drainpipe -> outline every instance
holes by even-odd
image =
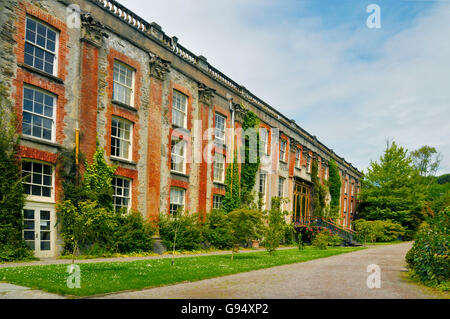
[[[232,134],[231,139],[232,137],[231,144],[231,159],[233,162],[234,158],[234,137],[235,119],[235,110],[233,104],[233,99],[230,94],[227,94],[227,98],[229,102],[229,106],[231,114],[231,124]]]

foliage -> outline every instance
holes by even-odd
[[[63,193],[63,200],[70,200],[77,207],[79,202],[86,201],[88,197],[87,191],[83,184],[83,177],[80,171],[80,165],[86,161],[82,153],[78,153],[78,166],[76,159],[76,151],[75,147],[72,149],[62,147],[58,152],[58,158],[57,165],[58,173],[62,181]]]
[[[384,154],[378,162],[371,162],[367,172],[364,176],[360,198],[361,202],[358,209],[360,218],[371,220],[385,220],[389,219],[399,223],[407,228],[406,238],[411,238],[415,230],[426,217],[423,210],[424,204],[424,196],[423,189],[417,182],[418,173],[413,167],[411,158],[407,156],[407,150],[393,142],[388,144]]]
[[[321,231],[314,237],[311,243],[313,247],[315,247],[319,249],[327,249],[329,244],[330,244],[330,233],[325,231]]]
[[[117,168],[116,166],[107,165],[104,155],[104,150],[99,147],[98,141],[92,164],[87,164],[84,176],[84,186],[90,200],[93,201],[97,201],[99,206],[109,210],[113,210],[113,198],[112,179]]]
[[[240,207],[241,203],[240,194],[239,169],[237,161],[237,155],[235,154],[233,162],[228,164],[226,169],[225,186],[225,196],[222,203],[222,209],[227,213]]]
[[[271,209],[269,210],[266,218],[267,222],[267,226],[264,233],[265,237],[263,242],[264,246],[271,256],[276,250],[279,246],[281,242],[285,235],[286,224],[285,217],[287,213],[281,209],[282,204],[287,202],[289,200],[277,197],[273,197],[271,203]]]
[[[329,189],[331,197],[330,208],[330,216],[333,220],[339,217],[340,207],[340,195],[342,184],[342,182],[339,174],[339,170],[337,165],[334,159],[330,159],[329,164],[328,162],[329,168],[329,177],[328,181]]]
[[[311,225],[307,225],[296,223],[295,224],[295,228],[298,234],[298,240],[304,242],[311,243],[315,236],[320,232],[324,230],[327,230],[327,228],[320,226]]]
[[[187,212],[179,212],[173,216],[168,216],[162,213],[159,220],[159,233],[162,239],[163,244],[170,250],[174,250],[174,248],[181,251],[188,250],[198,250],[202,248],[201,244],[203,240],[202,231],[202,225],[197,214],[190,214]]]
[[[244,244],[249,242],[251,240],[256,240],[260,238],[263,232],[262,214],[257,211],[246,209],[239,209],[231,212],[226,215],[226,219],[230,226],[231,241],[233,248],[238,249],[240,244]],[[233,253],[232,258],[233,260]]]
[[[410,154],[413,164],[414,168],[419,171],[419,174],[424,177],[434,176],[438,169],[440,164],[441,158],[441,154],[437,152],[436,148],[425,145],[417,150],[411,152]]]
[[[312,200],[313,208],[313,212],[314,216],[323,217],[325,210],[326,206],[326,202],[325,202],[327,190],[326,186],[322,185],[318,176],[318,161],[314,158],[312,162],[311,176],[311,180],[314,186],[313,191]]]
[[[437,179],[437,183],[441,185],[443,184],[450,183],[450,174],[446,174],[439,176]]]
[[[254,136],[245,135],[243,150],[244,161],[241,166],[241,202],[249,206],[253,202],[254,198],[251,194],[256,182],[256,176],[260,166],[259,147],[259,133],[258,129],[260,121],[254,112],[248,111],[245,116],[242,125],[243,131],[252,134],[256,135]],[[252,138],[256,140],[256,145],[252,145],[251,142]]]
[[[441,284],[450,280],[450,261],[449,257],[450,253],[450,206],[432,218],[429,219],[428,224],[422,224],[416,236],[413,246],[406,256],[406,261],[408,265],[421,280],[433,284]]]
[[[369,221],[362,219],[357,220],[353,221],[353,226],[356,233],[354,239],[363,243],[370,242],[391,242],[396,240],[405,234],[406,229],[399,224],[390,220],[385,220]]]
[[[8,261],[28,259],[32,258],[32,253],[26,249],[25,243],[22,237],[23,223],[23,208],[25,204],[25,196],[23,191],[22,180],[20,169],[20,160],[18,157],[18,149],[20,137],[16,134],[15,117],[7,112],[7,100],[0,95],[0,175],[1,176],[0,183],[0,261]]]
[[[221,210],[213,210],[207,215],[204,232],[203,233],[205,241],[210,245],[218,249],[226,249],[232,247],[232,240],[231,236],[229,223],[225,213]]]

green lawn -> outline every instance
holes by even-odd
[[[267,252],[243,253],[235,254],[234,262],[230,260],[230,255],[218,255],[194,257],[175,258],[175,265],[171,266],[171,258],[156,259],[127,262],[112,262],[80,264],[81,272],[81,288],[71,289],[67,287],[67,265],[55,265],[0,268],[0,280],[5,282],[43,290],[48,292],[81,297],[127,290],[135,290],[184,282],[193,281],[271,267],[286,264],[296,263],[364,249],[360,247],[335,247],[322,250],[307,246],[302,252],[297,249],[280,250],[272,257]]]

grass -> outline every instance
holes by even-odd
[[[301,251],[297,249],[278,250],[274,256],[269,256],[268,252],[240,253],[235,255],[234,261],[230,261],[230,255],[216,255],[196,257],[188,257],[176,259],[174,266],[171,266],[171,258],[166,258],[125,262],[105,262],[80,264],[81,274],[81,289],[71,289],[67,287],[67,265],[28,266],[5,268],[0,268],[0,280],[10,283],[59,294],[77,297],[82,297],[109,293],[128,290],[138,290],[146,288],[155,287],[222,276],[282,265],[308,261],[313,259],[322,258],[363,249],[362,247],[336,247],[320,250],[313,247],[307,247]]]
[[[417,274],[416,274],[411,269],[407,272],[402,274],[403,279],[408,282],[414,284],[418,286],[423,290],[439,298],[446,299],[450,299],[450,281],[448,280],[439,284],[431,282],[422,281]]]

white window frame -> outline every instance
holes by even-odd
[[[179,126],[177,127],[187,128],[187,123],[188,103],[188,96],[176,90],[173,90],[172,105],[172,125]],[[180,123],[174,123],[174,112],[178,112],[183,118],[183,122],[180,127]],[[184,105],[185,109],[184,111],[180,108],[178,107],[178,103],[176,103],[177,97],[178,95],[180,98],[180,104],[183,99],[185,101]]]
[[[185,206],[185,202],[186,190],[182,188],[176,187],[171,187],[170,190],[170,195],[169,214],[173,216],[175,211],[177,210],[172,210],[172,205],[175,205],[182,206],[184,212]],[[175,200],[173,195],[175,195],[174,193],[178,191],[181,192],[178,197],[177,199],[181,199],[181,200],[177,202],[173,201]],[[178,210],[179,206],[177,209]]]
[[[260,137],[261,143],[261,149],[263,150],[263,154],[266,155],[268,154],[268,147],[269,141],[268,143],[269,131],[266,129],[268,128],[262,127],[264,128],[260,128],[260,133],[261,139]]]
[[[280,161],[285,162],[286,162],[286,154],[287,144],[286,140],[282,139],[280,139],[280,156]],[[283,156],[281,156],[282,155],[283,153]]]
[[[26,198],[27,201],[33,201],[51,203],[55,203],[55,166],[49,163],[37,160],[25,158],[23,158],[21,162],[21,169],[23,173],[23,162],[39,163],[40,164],[49,166],[51,169],[51,185],[50,186],[46,185],[44,185],[42,180],[42,184],[34,184],[32,181],[32,176],[34,164],[32,164],[32,169],[30,179],[31,177],[31,183],[25,182],[22,183],[30,185],[31,189],[32,189],[33,184],[34,185],[41,187],[46,187],[50,188],[50,195],[49,197],[45,196],[41,196],[29,194],[26,194],[24,190],[24,192],[27,197]],[[42,179],[44,176],[44,174],[42,174]],[[50,176],[50,175],[46,175],[46,176]]]
[[[213,196],[213,209],[220,209],[222,205],[224,196],[223,195],[215,194]],[[220,201],[216,200],[216,199],[220,198]]]
[[[214,156],[214,166],[213,168],[214,182],[223,183],[224,183],[225,177],[225,166],[226,160],[224,155],[220,153],[215,153]],[[216,176],[219,174],[216,174],[217,170],[220,170],[220,176]],[[217,160],[220,159],[220,161]]]
[[[301,149],[297,147],[296,149],[295,162],[295,167],[299,169],[301,168]]]
[[[45,71],[45,58],[44,56],[43,61],[44,70],[37,68],[33,65],[30,66],[48,74],[52,75],[57,76],[58,70],[58,61],[59,43],[60,31],[51,26],[46,23],[35,18],[27,14],[25,21],[25,42],[46,52],[54,55],[53,68],[52,73]],[[27,39],[27,20],[31,20],[37,24],[39,24],[52,31],[56,33],[55,38],[55,51],[53,52],[50,50],[41,46],[41,45],[32,42]],[[24,64],[29,65],[25,63],[25,43],[24,46]],[[36,32],[37,34],[37,29]]]
[[[225,135],[226,129],[225,131],[226,126],[226,122],[227,118],[221,114],[219,113],[215,113],[215,123],[214,138],[221,144],[225,144]],[[218,124],[220,123],[221,125],[219,126]]]
[[[114,180],[120,179],[123,181],[128,181],[129,183],[129,195],[124,197],[123,192],[126,188],[123,186],[119,186],[112,184],[112,186],[114,190],[113,199],[114,204],[114,209],[117,210],[116,203],[116,199],[117,197],[128,200],[128,205],[126,206],[122,206],[121,204],[121,208],[126,208],[126,211],[129,212],[131,208],[132,194],[132,179],[127,178],[120,176],[115,176],[114,175],[112,183]],[[117,195],[116,192],[116,188],[118,187],[122,188],[122,195]]]
[[[278,197],[282,198],[285,197],[285,184],[286,178],[280,176],[279,178],[278,185]]]
[[[130,161],[132,160],[133,152],[133,133],[134,123],[126,119],[120,117],[114,116],[112,116],[111,121],[111,157],[125,160]],[[113,120],[117,121],[122,123],[122,125],[129,124],[130,130],[130,136],[129,140],[123,137],[117,136],[113,136],[112,127],[113,129],[112,124]],[[112,154],[113,140],[113,138],[117,139],[124,143],[124,142],[129,144],[128,153],[128,157],[124,157]],[[120,155],[122,152],[120,147],[119,152]],[[125,130],[125,128],[122,129]]]
[[[259,193],[260,193],[264,196],[266,195],[267,187],[267,173],[265,172],[260,171],[259,178]],[[263,184],[265,185],[262,185]]]
[[[182,139],[172,139],[171,144],[171,171],[184,174],[186,173],[186,141]],[[174,166],[174,160],[177,160],[181,160],[181,164],[182,168],[181,171],[179,170],[174,169],[173,164]],[[176,166],[180,163],[175,163],[175,167]],[[173,144],[176,143],[175,145]]]
[[[22,91],[23,95],[22,102],[22,135],[27,136],[44,141],[56,142],[56,123],[57,101],[58,97],[54,94],[50,92],[46,91],[34,86],[28,85],[24,85]],[[33,136],[32,132],[33,130],[33,126],[31,126],[31,134],[24,134],[23,129],[23,114],[25,111],[33,116],[36,116],[47,119],[52,121],[51,134],[51,139],[49,140],[42,137],[37,137]],[[34,97],[36,92],[41,92],[44,96],[43,111],[45,114],[45,95],[49,96],[49,97],[53,98],[53,104],[52,117],[45,116],[44,114],[35,113],[34,111],[29,111],[24,109],[25,99],[25,89],[34,91],[33,96]],[[35,99],[33,98],[33,107],[35,103]]]
[[[124,104],[127,105],[134,107],[134,98],[135,76],[135,69],[128,65],[118,60],[114,60],[113,73],[113,100]],[[126,95],[124,96],[125,100],[123,101],[119,99],[115,92],[116,92],[116,87],[122,87],[126,90],[130,90],[130,99],[129,103],[128,103]],[[120,81],[120,72],[121,68],[124,68],[127,72],[125,76],[127,77],[129,71],[130,73],[131,71],[131,86],[129,86],[126,82],[124,83]],[[115,77],[115,73],[116,67],[117,65],[119,69],[118,79],[116,81]]]

